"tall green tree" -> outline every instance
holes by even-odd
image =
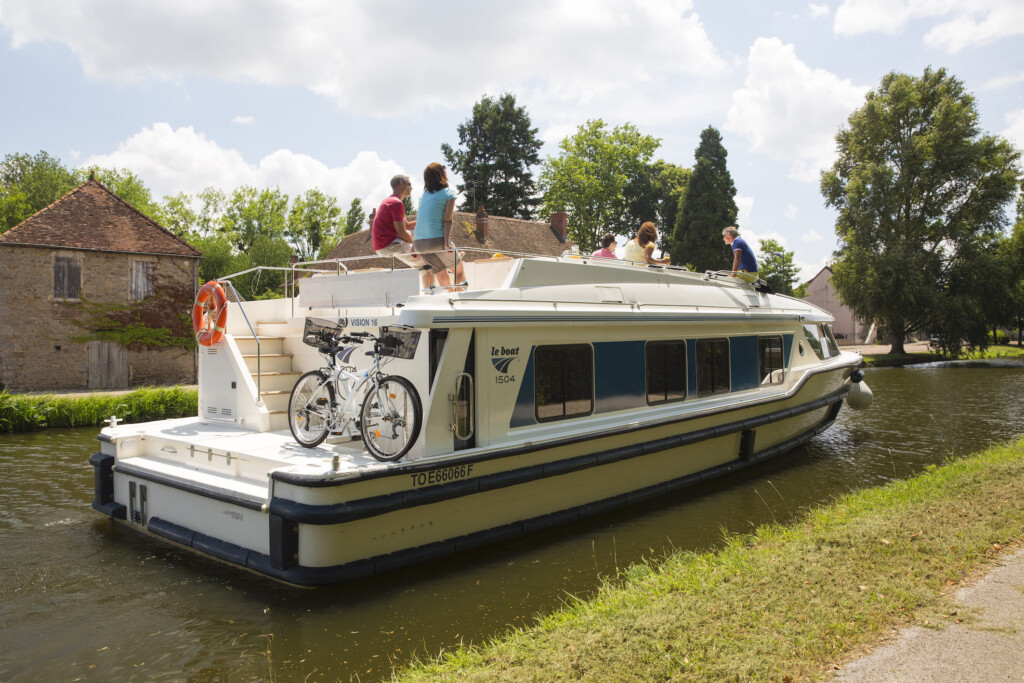
[[[77,186],[80,182],[73,171],[67,168],[59,159],[52,157],[43,150],[34,155],[22,154],[6,154],[0,165],[0,234],[53,202]]]
[[[984,345],[984,316],[976,310],[979,299],[991,295],[983,289],[997,284],[982,269],[993,266],[998,237],[1007,222],[1006,209],[1018,186],[1020,152],[1004,139],[981,133],[975,101],[958,78],[928,67],[920,78],[894,72],[884,76],[878,89],[867,93],[865,104],[848,118],[848,125],[836,135],[839,156],[832,168],[822,173],[821,190],[828,205],[838,209],[836,228],[839,243],[831,281],[842,299],[863,319],[879,321],[892,339],[891,353],[902,353],[907,335],[916,328],[940,329],[945,344],[958,347],[962,337],[972,344]]]
[[[243,186],[234,190],[226,205],[222,219],[224,229],[240,252],[247,252],[257,237],[262,235],[272,239],[283,238],[286,232],[288,197],[278,189],[260,189],[249,186]]]
[[[314,188],[295,198],[289,213],[287,233],[300,261],[311,261],[321,256],[326,245],[332,246],[336,243],[340,224],[341,209],[337,206],[337,199]]]
[[[548,157],[543,164],[540,181],[543,194],[542,215],[547,216],[556,211],[567,211],[571,239],[587,252],[595,249],[601,236],[606,233],[632,236],[639,227],[632,212],[630,185],[641,181],[649,173],[650,159],[660,145],[660,139],[642,133],[632,124],[627,123],[609,130],[602,119],[588,121],[579,127],[576,133],[563,139],[559,145],[560,152],[557,157]]]
[[[738,213],[738,208],[735,201],[736,189],[727,167],[727,153],[718,130],[710,126],[701,133],[700,143],[695,151],[695,165],[679,205],[671,241],[671,255],[674,263],[689,263],[699,271],[729,269],[732,263],[732,254],[722,241],[722,230],[726,227],[735,226]]]
[[[638,226],[646,221],[653,221],[658,228],[662,250],[666,253],[671,253],[670,246],[679,205],[686,191],[692,171],[660,159],[650,166],[644,182],[636,182],[631,185],[631,190],[627,193],[630,198],[630,211],[632,224]]]
[[[758,273],[776,293],[792,296],[797,272],[794,259],[795,255],[793,251],[786,251],[779,241],[769,238],[759,240],[759,248]]]
[[[357,233],[362,230],[367,219],[367,215],[362,205],[361,199],[355,197],[352,201],[346,215],[342,235],[346,236]]]
[[[542,144],[525,108],[517,105],[515,96],[506,92],[496,99],[485,95],[473,107],[472,117],[458,126],[459,146],[456,150],[446,143],[440,147],[447,164],[464,180],[457,188],[465,197],[460,207],[463,211],[476,211],[477,206],[484,205],[491,215],[531,219],[538,202],[531,168],[540,162],[538,154]]]
[[[160,214],[162,218],[162,225],[179,237],[188,240],[194,239],[198,235],[197,231],[198,223],[198,215],[192,206],[192,198],[184,192],[179,192],[178,194],[164,197],[160,209]]]

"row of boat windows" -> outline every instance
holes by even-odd
[[[535,407],[538,421],[544,422],[588,415],[594,410],[594,368],[593,347],[588,344],[538,346],[535,350]],[[645,390],[647,405],[658,405],[685,400],[687,396],[687,348],[685,340],[660,340],[647,342],[645,346]],[[723,339],[697,339],[695,346],[696,389],[698,398],[731,391],[731,362],[729,340]],[[758,336],[758,369],[761,385],[781,384],[786,376],[782,336]]]

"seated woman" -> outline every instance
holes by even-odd
[[[431,269],[440,287],[451,287],[448,270],[455,271],[456,287],[466,285],[463,264],[461,260],[457,262],[454,246],[451,240],[454,207],[456,193],[449,187],[445,167],[434,161],[424,169],[425,190],[420,199],[414,245],[414,250],[422,256]]]
[[[642,224],[635,238],[626,242],[623,260],[654,265],[668,265],[671,260],[667,257],[656,259],[652,256],[658,237],[658,233],[653,222],[648,221]]]

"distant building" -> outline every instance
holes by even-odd
[[[0,236],[0,384],[12,392],[110,389],[195,382],[195,349],[166,345],[168,337],[182,338],[192,334],[188,316],[196,290],[197,266],[202,254],[115,195],[93,178]],[[143,340],[127,343],[136,330]]]
[[[861,321],[857,319],[852,309],[842,303],[830,282],[833,273],[830,267],[826,266],[807,283],[805,300],[831,313],[836,318],[832,326],[833,332],[840,342],[853,343],[865,343],[865,337],[869,332],[869,328]]]
[[[558,256],[574,246],[567,234],[567,216],[563,211],[552,214],[550,223],[492,216],[481,206],[476,214],[456,211],[453,215],[452,240],[457,247],[464,250],[464,258],[468,261],[491,258],[495,252],[511,255],[521,253]],[[329,259],[373,255],[370,230],[365,230],[344,238],[328,255]],[[391,267],[391,258],[373,258],[352,263],[351,268]],[[407,267],[396,259],[395,267],[402,268]]]

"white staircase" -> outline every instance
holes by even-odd
[[[260,397],[268,410],[270,418],[270,430],[275,431],[288,429],[287,410],[290,393],[301,373],[293,369],[292,354],[283,353],[284,337],[282,333],[286,321],[258,321],[255,326],[259,340],[251,336],[234,336],[235,341],[255,384],[260,387]]]

